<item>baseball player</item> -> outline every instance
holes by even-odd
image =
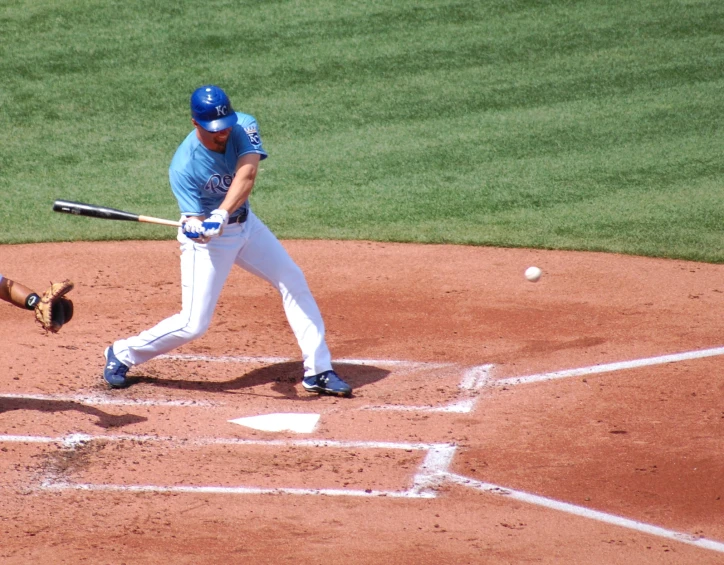
[[[126,374],[130,368],[174,349],[203,335],[208,328],[220,294],[232,267],[236,265],[272,284],[281,295],[286,316],[302,352],[304,368],[302,384],[305,390],[315,393],[349,396],[353,390],[333,371],[330,352],[326,343],[323,319],[302,272],[275,236],[251,210],[248,200],[254,184],[260,160],[267,158],[254,117],[233,110],[228,96],[219,86],[207,85],[195,90],[190,98],[192,130],[177,149],[169,168],[170,185],[180,208],[182,225],[177,236],[181,251],[182,310],[136,336],[118,340],[105,350],[104,380],[114,389],[130,385]]]
[[[29,288],[0,274],[0,299],[10,303],[18,307],[34,311],[36,320],[46,331],[53,333],[58,332],[62,326],[70,321],[73,315],[73,302],[64,296],[75,287],[69,279],[59,283],[54,283],[40,296]]]

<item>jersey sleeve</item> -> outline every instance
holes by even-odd
[[[237,149],[237,158],[250,153],[255,153],[260,155],[261,161],[269,156],[264,149],[259,131],[258,123],[254,117],[249,115],[238,113],[239,117],[238,126],[233,128],[232,133],[235,137],[234,142]]]
[[[171,168],[169,171],[169,178],[172,191],[177,200],[181,214],[185,216],[200,216],[204,214],[200,193],[197,186],[189,176],[178,170]]]

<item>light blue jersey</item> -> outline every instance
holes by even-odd
[[[224,154],[212,151],[203,146],[196,135],[196,130],[192,131],[181,144],[173,157],[169,170],[169,177],[172,190],[177,200],[181,214],[187,216],[207,216],[221,205],[229,189],[235,174],[236,164],[241,156],[252,153],[260,154],[262,160],[268,156],[263,148],[256,121],[253,116],[237,112],[238,121],[232,128]],[[241,209],[249,207],[248,200],[239,209],[230,214],[233,218]]]

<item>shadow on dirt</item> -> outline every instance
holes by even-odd
[[[32,410],[41,412],[52,413],[70,411],[75,411],[97,417],[98,421],[94,424],[102,428],[117,428],[146,421],[146,417],[129,414],[118,415],[110,414],[96,408],[72,401],[19,398],[0,398],[0,413],[18,410]]]
[[[183,390],[193,390],[217,393],[231,392],[269,384],[275,392],[291,398],[317,397],[304,391],[300,383],[303,372],[302,361],[297,362],[285,362],[271,365],[252,370],[231,380],[221,381],[171,379],[146,375],[129,376],[128,380],[132,383],[145,383],[154,386]],[[354,389],[376,382],[386,377],[391,371],[368,365],[363,365],[343,363],[334,363],[334,368],[341,378],[347,382]],[[209,363],[209,375],[213,376],[213,365]]]

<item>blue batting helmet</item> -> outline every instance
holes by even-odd
[[[234,125],[237,121],[237,116],[226,93],[220,87],[213,85],[205,85],[196,89],[191,96],[190,100],[191,114],[193,118],[204,129],[211,132],[215,132],[223,130]]]

